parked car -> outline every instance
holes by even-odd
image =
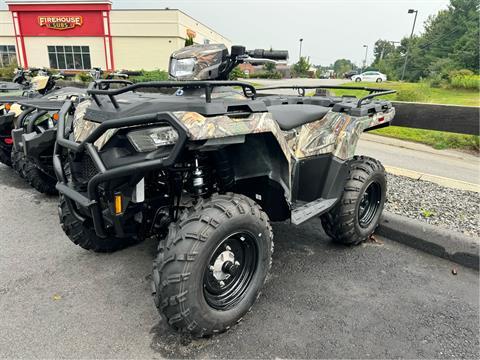
[[[384,74],[377,71],[368,71],[362,73],[358,75],[352,75],[351,80],[356,82],[365,81],[376,82],[378,83],[387,80],[387,76]]]
[[[358,75],[358,72],[354,70],[347,72],[343,75],[345,79],[351,79],[352,77],[353,76]]]

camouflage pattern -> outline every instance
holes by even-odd
[[[353,157],[359,137],[365,129],[390,121],[394,118],[395,111],[393,107],[386,112],[374,114],[373,116],[354,117],[347,114],[330,111],[323,119],[303,125],[298,132],[298,136],[289,143],[295,158],[300,159],[311,156],[329,153],[343,160]]]
[[[85,140],[100,124],[96,122],[89,121],[84,118],[85,113],[87,109],[91,104],[92,100],[87,100],[80,103],[76,108],[73,121],[73,133],[74,141],[79,143]],[[102,149],[103,147],[118,130],[119,129],[109,129],[101,136],[94,142],[94,144],[98,150]]]
[[[224,54],[228,49],[222,44],[206,44],[204,45],[194,45],[186,47],[174,52],[171,56],[171,59],[180,59],[195,58],[195,67],[192,75],[188,76],[183,76],[178,80],[207,80],[216,77],[212,74],[218,73],[218,69],[222,62]]]
[[[176,112],[172,113],[186,126],[191,140],[200,140],[258,133],[272,133],[276,138],[288,162],[299,160],[308,157],[323,154],[330,153],[339,158],[345,160],[353,157],[357,141],[365,129],[392,120],[394,115],[394,108],[387,112],[361,117],[353,117],[344,113],[330,112],[321,119],[304,125],[289,131],[282,131],[273,117],[271,113],[253,113],[244,118],[232,118],[225,115],[206,117],[194,112]]]
[[[271,133],[277,140],[288,163],[290,177],[287,192],[289,198],[293,173],[293,165],[298,161],[306,158],[323,154],[330,154],[342,160],[347,160],[353,157],[359,137],[365,129],[391,121],[396,111],[392,108],[384,112],[360,117],[356,117],[343,113],[330,111],[322,118],[288,131],[281,130],[278,124],[274,119],[272,114],[268,112],[252,113],[245,117],[238,118],[225,115],[207,117],[195,112],[180,111],[172,113],[186,128],[189,139],[193,141],[224,138],[243,135],[263,133]],[[78,106],[74,116],[74,139],[78,142],[82,141],[100,124],[84,119],[86,108],[90,105],[90,101],[85,101]],[[101,149],[114,134],[118,130],[110,129],[95,142],[96,148]]]

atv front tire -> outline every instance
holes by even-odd
[[[156,259],[153,268],[153,294],[156,306],[172,327],[181,332],[188,332],[197,338],[225,331],[238,322],[249,310],[259,295],[270,267],[273,249],[272,232],[268,217],[254,201],[242,195],[229,193],[225,195],[213,195],[210,199],[202,200],[190,209],[184,211],[177,222],[171,224],[166,238],[160,242]]]
[[[25,158],[24,163],[24,169],[25,177],[31,186],[41,193],[51,195],[58,194],[55,186],[57,181],[42,171],[33,163]]]
[[[15,149],[15,147],[12,148],[11,157],[11,165],[12,167],[20,177],[25,178],[25,155],[23,151],[19,151]]]
[[[350,173],[345,185],[342,197],[332,210],[321,216],[322,224],[326,233],[336,242],[348,245],[355,245],[367,240],[377,227],[382,213],[386,196],[386,182],[385,169],[379,161],[369,157],[361,156],[356,156],[349,162]]]
[[[96,252],[106,252],[108,253],[116,251],[138,243],[141,239],[127,238],[117,238],[111,237],[105,238],[101,238],[97,236],[94,230],[87,222],[83,223],[72,215],[63,195],[60,195],[58,208],[61,227],[65,233],[74,244],[78,245],[84,249]]]
[[[12,166],[11,159],[11,155],[8,151],[1,148],[0,149],[0,163],[2,163],[8,166]]]

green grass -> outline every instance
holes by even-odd
[[[432,88],[426,83],[414,83],[392,82],[375,83],[365,82],[349,82],[341,85],[344,86],[362,86],[383,88],[397,90],[396,94],[384,96],[383,98],[390,100],[406,101],[411,102],[420,102],[446,104],[474,106],[480,106],[480,94],[478,90],[459,89],[439,88]],[[369,94],[364,91],[342,90],[333,90],[334,95],[354,95],[359,96]]]
[[[397,90],[396,94],[389,95],[382,97],[388,100],[394,100],[412,102],[420,102],[459,105],[476,106],[480,106],[480,95],[477,90],[436,88],[432,88],[426,83],[409,83],[393,82],[375,83],[361,82],[357,83],[353,82],[342,84],[342,86],[359,86],[376,87]],[[425,144],[437,149],[454,149],[479,151],[479,136],[420,129],[391,126],[373,131],[371,133],[383,136]],[[334,95],[345,95],[349,94],[359,96],[365,95],[369,93],[363,91],[341,90],[335,90]]]
[[[390,137],[429,145],[436,149],[454,149],[479,151],[479,146],[480,136],[468,135],[430,130],[408,128],[404,127],[390,126],[388,127],[371,131],[370,133],[388,137]]]

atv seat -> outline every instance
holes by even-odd
[[[279,126],[282,130],[290,130],[299,126],[321,119],[327,114],[330,109],[331,108],[317,105],[301,104],[287,104],[283,105],[274,105],[266,107],[271,114],[272,113],[273,117],[277,122]]]

